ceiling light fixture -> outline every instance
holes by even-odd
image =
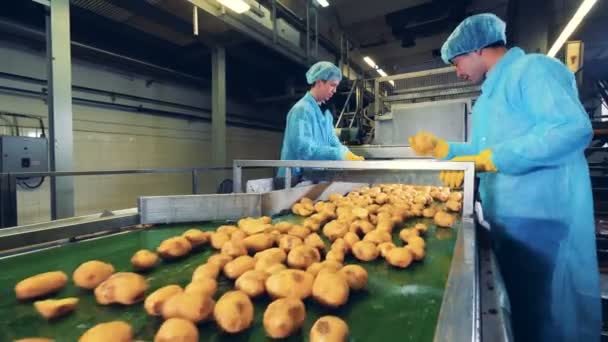
[[[327,7],[329,6],[329,2],[326,0],[316,0],[318,4],[322,6],[323,7]]]
[[[564,44],[579,25],[588,13],[598,0],[584,0],[572,18],[568,23],[551,48],[548,53],[548,56],[553,57],[557,54]]]
[[[251,8],[249,4],[248,4],[243,0],[217,0],[220,4],[239,14],[246,12]]]
[[[369,66],[375,69],[377,68],[377,66],[373,60],[368,56],[365,56],[363,59]]]

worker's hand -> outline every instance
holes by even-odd
[[[463,162],[467,161],[475,163],[475,170],[478,172],[497,172],[496,168],[492,161],[492,151],[488,149],[483,151],[477,155],[456,157],[450,160]],[[464,171],[441,171],[439,177],[440,179],[446,187],[455,188],[461,187],[464,177]]]
[[[345,156],[345,160],[350,161],[361,161],[365,160],[364,157],[360,156],[357,155],[349,151],[350,152],[347,152]]]
[[[433,156],[437,158],[444,158],[448,155],[449,151],[449,145],[445,140],[438,138],[433,134],[425,131],[421,131],[414,136],[409,137],[408,140],[410,146],[418,156]]]

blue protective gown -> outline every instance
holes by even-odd
[[[561,62],[543,55],[525,54],[520,48],[512,48],[487,75],[482,87],[482,92],[473,109],[472,139],[470,143],[451,143],[448,158],[464,155],[475,155],[486,149],[493,150],[493,161],[499,172],[481,174],[479,190],[485,215],[492,225],[492,234],[496,252],[512,307],[513,330],[517,341],[598,341],[601,328],[601,307],[594,227],[593,202],[588,167],[583,153],[592,138],[592,129],[587,115],[579,100],[573,75]]]
[[[341,144],[335,133],[333,125],[333,118],[329,110],[322,112],[320,107],[312,95],[309,92],[296,103],[288,113],[281,154],[281,160],[343,160],[349,149]],[[301,170],[295,167],[292,171],[292,175],[301,175]],[[284,169],[279,169],[279,176],[284,176]]]

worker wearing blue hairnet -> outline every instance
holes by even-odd
[[[329,62],[321,61],[311,66],[306,75],[307,83],[312,86],[309,91],[294,105],[288,113],[281,154],[281,160],[363,160],[363,158],[350,152],[347,147],[341,144],[334,131],[333,118],[329,110],[322,110],[321,106],[333,96],[342,78],[342,74],[338,67]],[[296,167],[293,171],[294,175],[301,175],[301,170]],[[282,168],[279,172],[279,177],[285,173]]]
[[[410,138],[410,145],[416,153],[457,161],[473,161],[480,178],[479,190],[484,214],[491,224],[491,235],[512,308],[511,316],[515,341],[599,341],[601,326],[601,308],[594,228],[593,205],[589,173],[584,151],[593,136],[590,121],[579,99],[573,74],[558,60],[537,54],[526,54],[519,48],[506,49],[505,23],[493,14],[480,14],[465,19],[448,38],[441,50],[443,60],[454,65],[459,77],[481,85],[481,93],[473,109],[471,143],[447,142],[427,132],[421,132]],[[440,176],[449,186],[459,186],[462,181],[462,172],[445,172]]]

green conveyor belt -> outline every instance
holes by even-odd
[[[83,262],[95,259],[113,264],[117,271],[131,271],[130,258],[135,251],[142,248],[155,249],[162,240],[177,235],[192,227],[211,230],[221,224],[215,223],[158,226],[152,229],[119,234],[7,258],[0,260],[0,341],[10,341],[14,339],[32,336],[50,337],[60,341],[76,341],[83,332],[97,323],[113,320],[124,320],[132,325],[137,339],[150,342],[161,323],[160,319],[147,316],[141,303],[131,306],[101,306],[96,304],[92,292],[75,288],[71,282],[53,297],[58,298],[73,296],[81,298],[76,312],[50,322],[45,321],[35,310],[31,302],[20,302],[16,300],[13,288],[19,280],[38,273],[60,269],[70,276],[75,268]],[[352,292],[346,305],[338,309],[331,310],[321,307],[310,298],[306,300],[307,317],[303,329],[288,340],[293,341],[308,340],[308,333],[315,320],[322,315],[331,314],[339,316],[346,320],[350,328],[351,341],[432,341],[447,279],[456,238],[456,231],[436,228],[430,219],[407,221],[404,226],[420,221],[429,224],[426,258],[404,270],[392,268],[381,258],[371,263],[361,263],[370,274],[367,291]],[[208,246],[199,252],[179,261],[161,264],[146,276],[149,282],[149,293],[162,286],[170,284],[187,285],[194,269],[205,261],[214,251]],[[270,301],[267,296],[255,300],[255,326],[238,335],[228,335],[220,332],[213,322],[199,324],[200,341],[268,341],[261,323],[264,310]],[[215,298],[233,287],[233,282],[220,275],[219,290]],[[286,216],[275,220],[295,220],[294,216]],[[344,263],[360,263],[349,256]],[[399,244],[398,233],[399,229],[395,229],[394,240]],[[455,229],[460,229],[462,223],[458,220]]]

